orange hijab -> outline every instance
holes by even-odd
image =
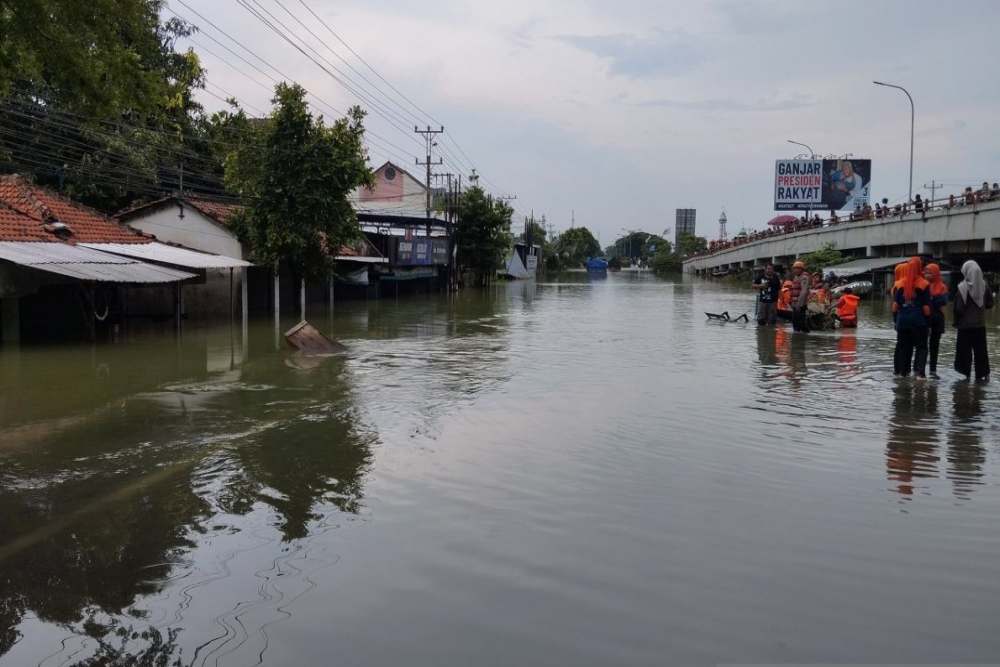
[[[922,263],[919,257],[913,257],[903,265],[903,277],[900,283],[900,289],[902,289],[905,301],[913,301],[917,289],[927,289],[929,286],[928,282],[922,277]]]
[[[894,283],[892,289],[893,294],[901,288],[904,275],[904,272],[906,267],[906,263],[897,264],[894,268]]]
[[[930,292],[932,296],[938,296],[948,293],[948,288],[944,283],[941,276],[941,271],[939,265],[935,263],[931,263],[926,266],[925,270],[930,276]]]

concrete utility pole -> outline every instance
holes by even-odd
[[[941,188],[942,186],[941,184],[937,184],[935,180],[932,179],[931,185],[924,184],[923,188],[931,191],[931,202],[935,201],[935,196],[936,190]]]
[[[443,126],[436,130],[432,129],[429,125],[423,131],[415,125],[414,132],[424,136],[426,149],[426,158],[423,163],[415,158],[416,165],[426,167],[426,217],[428,221],[427,226],[427,235],[430,236],[430,222],[432,210],[431,201],[431,167],[434,165],[439,165],[443,164],[443,159],[439,157],[436,162],[432,160],[432,148],[438,144],[433,140],[435,134],[442,134],[444,130]]]

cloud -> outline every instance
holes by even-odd
[[[782,98],[776,96],[751,100],[740,100],[733,98],[716,98],[696,100],[682,100],[666,98],[655,98],[634,103],[633,106],[642,107],[657,107],[696,111],[725,112],[762,112],[785,111],[812,106],[817,103],[815,99],[806,95],[794,95]]]
[[[648,37],[632,34],[580,35],[563,35],[555,38],[576,48],[608,61],[610,73],[635,79],[677,76],[691,71],[707,60],[707,52],[692,36],[680,31],[664,31],[658,30]]]

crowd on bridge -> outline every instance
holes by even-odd
[[[920,379],[926,378],[928,366],[930,377],[937,379],[940,342],[946,330],[946,307],[952,302],[952,322],[957,332],[954,369],[968,380],[989,381],[990,371],[987,344],[985,312],[994,306],[993,290],[986,282],[979,264],[973,260],[966,261],[961,268],[962,276],[953,297],[943,279],[940,266],[921,257],[914,257],[895,266],[895,278],[891,291],[893,325],[897,335],[894,353],[894,375],[898,377],[913,375]],[[772,264],[767,265],[762,275],[752,282],[758,295],[757,320],[759,326],[776,326],[779,319],[790,320],[795,331],[807,333],[826,318],[844,328],[857,327],[859,298],[849,286],[831,290],[831,277],[825,280],[821,271],[809,275],[803,261],[795,261],[788,280],[782,280]],[[832,295],[838,291],[839,299],[834,303]]]
[[[693,257],[709,255],[758,241],[797,232],[847,223],[901,218],[912,213],[925,214],[933,210],[945,210],[970,206],[993,201],[1000,201],[1000,184],[984,181],[979,189],[967,186],[961,194],[952,194],[945,198],[933,200],[924,198],[918,193],[911,202],[906,202],[890,205],[888,198],[884,198],[873,207],[866,203],[843,217],[839,216],[836,211],[831,211],[829,217],[823,220],[817,212],[811,215],[807,213],[796,219],[791,216],[785,221],[766,230],[740,233],[730,240],[711,240],[704,251],[693,254]]]

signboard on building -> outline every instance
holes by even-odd
[[[870,202],[871,160],[865,159],[791,159],[776,161],[774,201],[776,210],[845,210],[852,211]]]
[[[411,239],[400,239],[398,244],[397,259],[396,263],[401,266],[415,266],[448,265],[448,243],[447,239],[421,237],[415,237]]]

